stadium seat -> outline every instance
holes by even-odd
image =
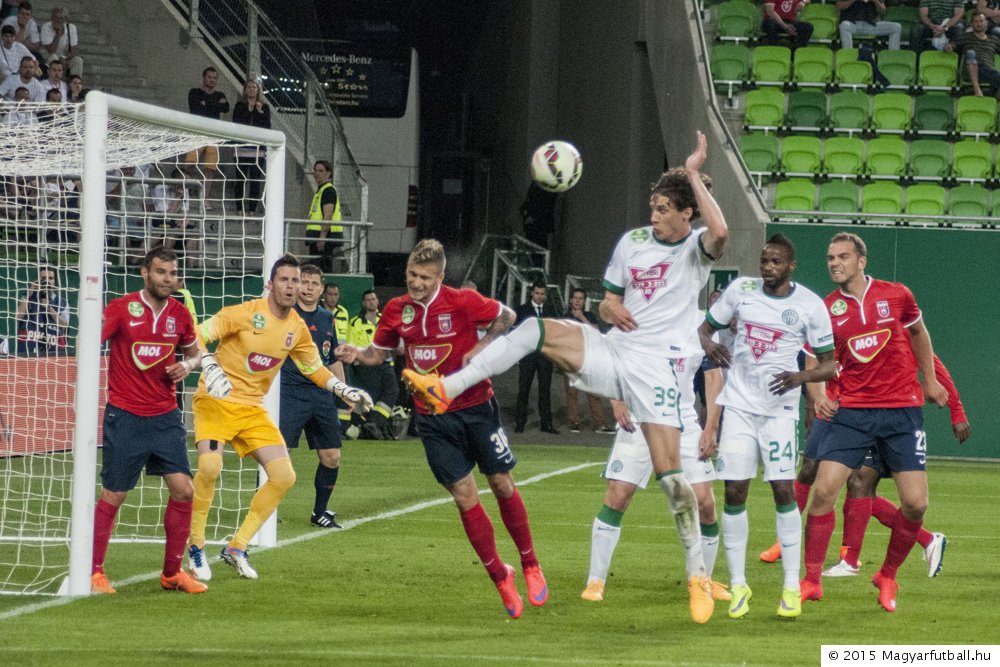
[[[835,60],[836,64],[835,75],[835,80],[840,86],[851,87],[870,86],[873,80],[872,68],[870,63],[858,60],[858,50],[841,48],[836,53]]]
[[[965,139],[954,144],[952,150],[952,176],[957,179],[965,181],[983,181],[992,177],[992,147],[988,142]]]
[[[904,93],[893,92],[878,94],[872,97],[871,128],[877,133],[895,133],[902,134],[910,128],[912,117],[912,97]]]
[[[799,14],[798,20],[812,24],[814,29],[810,41],[816,42],[829,43],[838,35],[839,13],[833,5],[819,4],[806,4]]]
[[[866,148],[866,156],[867,174],[874,179],[884,178],[897,179],[905,174],[907,164],[906,151],[906,143],[901,137],[889,135],[875,138],[868,142]]]
[[[788,47],[780,46],[758,46],[753,50],[751,72],[753,81],[759,85],[782,85],[789,81],[791,70],[791,51]]]
[[[833,69],[833,51],[827,47],[810,46],[798,48],[794,54],[794,70],[793,81],[802,86],[824,86],[832,81]],[[813,5],[807,5],[806,9]]]
[[[894,182],[878,181],[864,186],[862,190],[862,210],[866,213],[883,213],[890,214],[902,212],[902,188]]]
[[[938,181],[947,177],[950,159],[949,154],[949,144],[943,140],[935,139],[921,139],[911,142],[908,169],[910,179]]]
[[[783,174],[790,175],[812,177],[820,173],[821,159],[821,143],[819,138],[811,136],[801,136],[793,135],[785,138],[781,144],[780,170]]]
[[[858,91],[841,91],[830,96],[829,127],[837,131],[859,131],[869,125],[869,97],[866,93]]]
[[[954,127],[954,104],[952,98],[945,94],[936,93],[917,95],[915,101],[914,119],[912,126],[919,136],[943,136],[949,134]]]
[[[786,119],[786,125],[792,132],[818,132],[826,126],[826,112],[827,98],[825,93],[817,90],[792,91],[788,96],[788,107]]]
[[[725,93],[731,98],[734,90],[738,90],[749,78],[750,64],[750,52],[748,48],[741,44],[724,43],[713,46],[711,50],[710,59],[711,72],[718,93]]]
[[[815,189],[811,181],[801,179],[792,179],[777,184],[775,191],[775,208],[780,210],[803,211],[812,211],[815,207]]]
[[[756,7],[751,3],[744,0],[731,0],[718,6],[716,10],[716,24],[717,36],[720,41],[749,41],[750,37],[756,32],[762,20]]]
[[[956,130],[964,136],[974,135],[978,136],[989,135],[997,132],[997,100],[992,97],[963,96],[958,99],[956,110]]]
[[[921,52],[918,68],[918,85],[927,90],[944,90],[949,91],[957,85],[958,55],[954,53],[948,53],[932,49]]]
[[[864,170],[864,143],[860,138],[846,137],[833,137],[826,140],[824,144],[823,170],[826,175],[832,177],[848,177],[853,178],[861,175]]]
[[[856,213],[858,209],[859,188],[854,182],[837,180],[821,184],[818,190],[819,198],[818,210],[825,212]]]
[[[761,180],[769,179],[778,169],[779,142],[776,136],[772,134],[753,133],[742,135],[740,139],[740,152],[749,171]]]
[[[902,28],[902,43],[907,44],[912,26],[920,22],[918,8],[913,6],[888,6],[881,20],[899,23]]]
[[[960,216],[972,218],[987,217],[990,213],[990,192],[982,186],[977,184],[964,183],[950,189],[948,193],[948,214],[952,216]],[[997,203],[1000,204],[1000,198]]]
[[[929,215],[940,216],[945,214],[945,190],[942,186],[933,184],[917,184],[906,188],[906,196],[905,213],[912,215]]]
[[[908,88],[916,84],[917,69],[916,64],[916,55],[914,51],[906,50],[890,50],[886,49],[879,52],[877,61],[879,70],[890,82],[890,88]]]
[[[785,96],[780,90],[773,88],[764,88],[751,91],[744,97],[746,102],[744,124],[747,129],[754,130],[776,131],[783,121],[784,115]]]

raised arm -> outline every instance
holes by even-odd
[[[728,228],[722,211],[701,178],[701,168],[707,158],[707,137],[699,130],[697,136],[697,146],[695,150],[686,160],[685,167],[691,186],[694,192],[701,218],[707,230],[702,239],[702,244],[706,253],[716,260],[721,257],[728,237]]]

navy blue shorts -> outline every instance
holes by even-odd
[[[495,399],[491,399],[485,403],[442,415],[416,414],[416,423],[425,451],[428,463],[437,481],[443,485],[454,483],[470,473],[474,465],[478,465],[480,472],[488,476],[510,471],[516,464],[516,458],[509,446],[507,435],[500,421],[499,407]]]
[[[804,456],[814,460],[818,460],[818,448],[819,444],[826,436],[826,432],[829,427],[830,421],[815,416],[810,425],[805,447]]]
[[[144,466],[147,474],[160,476],[173,473],[192,475],[186,445],[186,433],[180,413],[177,409],[159,416],[139,416],[109,404],[106,407],[103,423],[103,462],[101,477],[103,489],[116,492],[127,492],[135,487]]]
[[[861,464],[876,471],[880,478],[889,478],[892,476],[892,472],[885,463],[877,449],[873,448],[868,453]]]
[[[921,407],[901,408],[840,408],[825,428],[816,430],[811,434],[807,452],[815,451],[817,459],[836,461],[853,469],[861,465],[870,451],[874,449],[890,472],[926,470],[926,437],[923,427],[923,412]],[[815,435],[818,442],[812,442]]]
[[[341,448],[341,434],[337,410],[331,393],[311,386],[305,391],[283,389],[281,393],[279,428],[288,448],[297,448],[304,429],[309,448],[315,450]]]

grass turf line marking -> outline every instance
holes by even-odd
[[[339,533],[370,522],[394,518],[432,507],[453,503],[451,496],[418,503],[402,508],[366,517],[345,521]],[[67,604],[79,599],[86,599],[89,595],[79,598],[67,596],[19,607],[0,613],[0,621]],[[606,464],[606,462],[589,462],[533,476],[515,484],[520,487],[543,481],[549,478],[563,475]],[[280,541],[273,547],[256,547],[253,551],[258,552],[280,548],[329,535],[327,531],[306,533]],[[112,583],[114,587],[118,588],[155,579],[162,573],[158,571],[140,574]],[[491,493],[490,488],[479,490],[479,496]],[[220,562],[220,558],[216,557],[209,560],[214,563]]]

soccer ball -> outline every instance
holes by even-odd
[[[534,151],[531,162],[531,175],[533,180],[543,189],[550,192],[565,192],[574,186],[580,179],[582,172],[582,160],[578,150],[570,143],[558,140],[544,143]]]

